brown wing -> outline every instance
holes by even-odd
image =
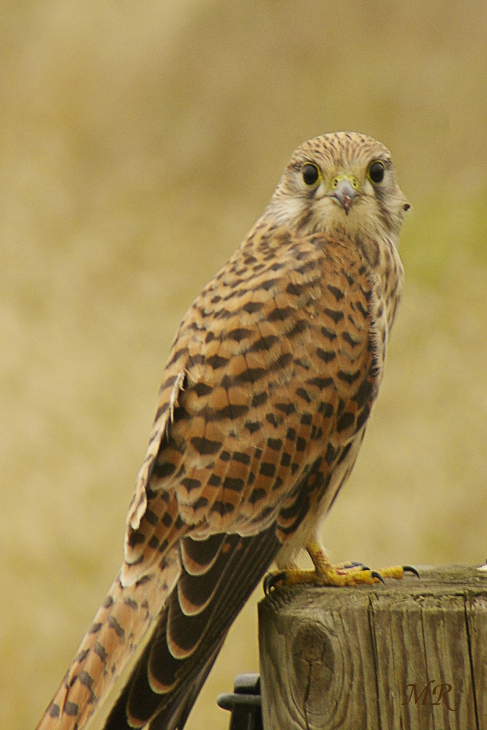
[[[326,490],[333,475],[367,419],[375,392],[377,373],[369,311],[370,286],[360,256],[343,244],[316,236],[300,242],[273,234],[279,249],[262,246],[258,252],[241,250],[201,295],[185,319],[171,355],[159,413],[168,413],[168,390],[179,380],[183,388],[175,399],[167,433],[151,466],[146,510],[137,529],[128,531],[130,571],[148,571],[174,541],[179,540],[182,574],[161,616],[155,633],[107,723],[107,729],[134,727],[150,721],[151,730],[181,727],[233,621],[284,542],[290,538]]]
[[[378,372],[369,303],[371,288],[362,259],[350,242],[328,240],[320,234],[296,241],[288,232],[270,227],[257,228],[195,302],[184,319],[173,346],[165,373],[147,457],[141,470],[128,519],[125,562],[115,592],[92,634],[87,636],[43,727],[81,728],[93,704],[105,693],[113,674],[121,671],[151,620],[139,618],[157,612],[157,603],[143,599],[145,589],[164,606],[153,634],[106,726],[125,728],[127,715],[137,728],[153,717],[151,728],[181,727],[231,624],[279,550],[324,498],[329,503],[342,480],[337,478],[343,459],[365,425],[375,393]],[[174,580],[179,576],[177,586],[168,598]]]
[[[214,551],[216,558],[203,576],[194,576],[183,570],[178,589],[173,592],[157,623],[157,628],[139,661],[105,725],[103,730],[128,730],[132,727],[141,727],[150,721],[150,730],[181,728],[218,653],[232,623],[264,573],[280,545],[273,527],[252,537],[243,538],[236,534],[214,536],[201,543],[184,537],[184,553],[200,561],[202,552],[209,553]],[[199,613],[185,613],[184,608],[189,598],[194,605],[200,603],[204,606]],[[212,601],[206,601],[210,593]]]
[[[375,393],[376,373],[369,309],[370,287],[360,255],[348,243],[326,240],[321,234],[296,241],[289,234],[269,229],[242,247],[201,294],[185,318],[171,353],[162,390],[153,443],[157,444],[146,467],[147,481],[140,481],[128,528],[122,582],[133,583],[159,563],[167,549],[187,533],[199,539],[221,532],[253,535],[278,520],[280,538],[285,541],[289,520],[279,510],[295,498],[293,489],[320,458],[320,473],[331,473],[342,451],[366,422]]]

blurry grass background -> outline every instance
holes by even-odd
[[[195,295],[236,247],[267,202],[291,152],[303,140],[326,131],[353,129],[376,136],[391,149],[403,188],[413,206],[401,242],[408,283],[389,352],[385,381],[354,476],[336,503],[326,525],[325,541],[335,559],[359,558],[377,567],[393,563],[480,563],[487,556],[487,336],[487,4],[483,1],[407,0],[310,1],[238,0],[4,0],[0,9],[0,547],[0,726],[12,730],[33,727],[50,699],[121,562],[125,515],[138,467],[144,455],[164,361],[178,322]],[[216,692],[230,691],[235,673],[258,669],[255,597],[240,616],[189,723],[190,729],[228,727],[228,716],[215,705]]]

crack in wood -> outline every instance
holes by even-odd
[[[305,586],[298,588],[280,588],[259,604],[259,630],[264,728],[270,730],[423,730],[487,730],[487,576],[470,567],[452,567],[420,570],[422,579],[406,578],[400,582],[388,581],[386,585],[339,588]]]

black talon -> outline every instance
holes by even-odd
[[[370,570],[370,567],[366,565],[360,561],[351,561],[341,566],[340,570],[349,570],[355,568],[360,568],[363,570]]]
[[[377,578],[381,583],[385,585],[385,582],[382,576],[379,572],[375,571],[371,571],[371,574],[372,578]]]
[[[404,565],[406,566],[402,566],[404,572],[410,572],[417,576],[419,579],[420,577],[420,575],[416,568],[412,567],[414,566]]]
[[[284,571],[277,573],[270,573],[265,576],[263,583],[263,587],[265,596],[268,597],[270,596],[271,592],[277,588],[280,581],[284,579],[286,575]]]
[[[265,596],[268,597],[270,594],[271,588],[272,586],[273,574],[270,573],[265,576],[263,583],[263,588]]]

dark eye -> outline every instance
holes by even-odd
[[[310,186],[315,184],[318,180],[320,175],[318,167],[312,163],[305,163],[302,168],[302,174],[305,184]]]
[[[383,181],[385,171],[384,164],[380,161],[375,161],[370,165],[369,172],[369,176],[372,182],[377,184]]]

